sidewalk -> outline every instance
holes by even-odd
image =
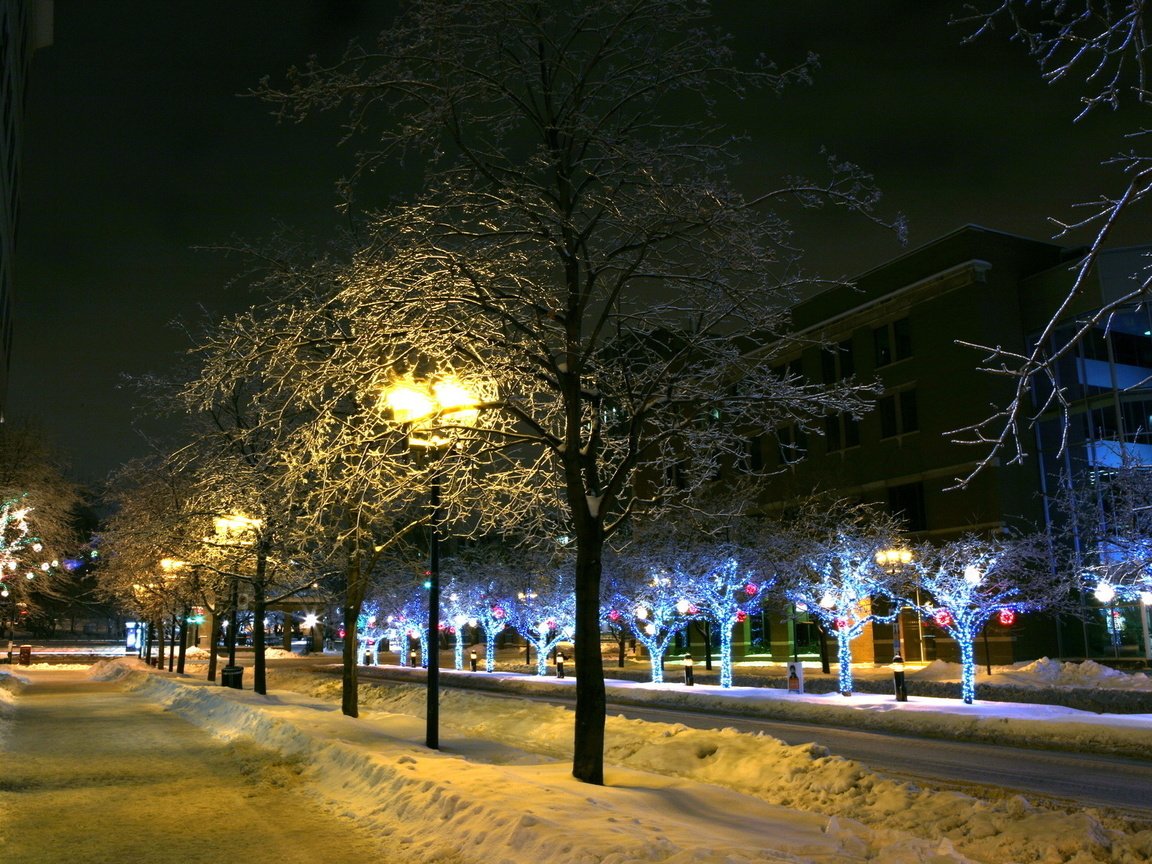
[[[289,760],[248,743],[224,743],[142,695],[126,690],[121,682],[92,681],[85,672],[32,667],[18,667],[20,677],[29,681],[14,700],[0,751],[3,766],[0,787],[0,858],[7,864],[113,864],[136,861],[152,864],[185,864],[189,861],[242,861],[248,864],[316,864],[316,849],[331,849],[323,860],[348,861],[394,853],[394,847],[358,831],[353,824],[323,810],[296,787],[298,768]]]

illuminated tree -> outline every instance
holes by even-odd
[[[536,674],[541,676],[547,675],[548,655],[562,642],[572,641],[574,633],[574,600],[571,589],[562,575],[536,571],[526,582],[523,588],[510,597],[508,603],[509,623],[536,651]]]
[[[880,540],[865,536],[841,533],[802,557],[800,572],[786,589],[789,599],[818,619],[827,632],[833,633],[837,639],[840,694],[851,696],[853,685],[851,642],[862,634],[871,624],[893,621],[896,613],[878,614],[875,599],[893,597],[893,577],[876,564],[876,554],[884,545]]]
[[[573,773],[579,780],[602,784],[605,700],[599,632],[601,561],[605,544],[640,498],[653,518],[744,452],[748,436],[791,421],[816,428],[828,411],[860,412],[869,396],[852,380],[827,388],[772,371],[775,360],[794,350],[786,309],[802,288],[787,210],[830,202],[870,216],[878,197],[868,176],[844,160],[829,158],[826,176],[812,181],[787,174],[773,189],[744,197],[725,180],[731,137],[708,120],[718,92],[774,91],[807,78],[812,68],[735,70],[725,41],[707,31],[707,7],[687,0],[600,0],[583,4],[544,4],[522,0],[416,1],[409,5],[372,51],[356,46],[332,67],[314,63],[293,73],[287,90],[266,86],[262,94],[298,116],[342,104],[351,109],[353,131],[371,135],[347,191],[385,161],[403,156],[407,174],[423,182],[409,197],[363,221],[364,244],[321,308],[326,316],[348,318],[330,366],[294,380],[301,387],[333,388],[334,379],[372,380],[393,350],[397,375],[425,369],[493,383],[477,431],[469,433],[497,501],[483,500],[484,530],[511,527],[543,544],[567,535],[575,549],[577,703]],[[270,330],[284,336],[304,310],[286,305]],[[285,336],[285,351],[297,351],[305,342]],[[741,346],[760,345],[752,357]]]
[[[765,592],[774,585],[774,579],[763,575],[748,562],[748,552],[728,544],[719,544],[714,551],[716,558],[707,563],[701,561],[687,571],[685,563],[677,566],[677,582],[693,585],[689,592],[696,598],[697,611],[715,624],[720,636],[720,683],[722,687],[731,687],[733,655],[732,639],[734,630],[747,619],[749,614],[759,610],[763,602]]]
[[[649,652],[652,683],[663,683],[665,654],[677,635],[683,632],[698,613],[695,596],[691,592],[695,580],[686,579],[674,567],[675,562],[668,560],[659,551],[647,550],[641,553],[618,557],[614,567],[608,606],[604,616],[611,624],[626,623],[634,638]]]
[[[28,629],[42,628],[47,635],[55,628],[56,618],[67,611],[84,613],[97,607],[90,589],[77,578],[77,574],[88,568],[77,568],[79,557],[75,553],[91,538],[78,533],[78,516],[82,510],[83,500],[80,489],[65,476],[65,467],[59,456],[45,443],[48,436],[32,422],[18,418],[6,417],[0,425],[0,500],[20,499],[22,503],[17,509],[25,508],[31,513],[35,536],[52,558],[62,561],[61,567],[42,570],[39,565],[45,563],[40,556],[28,562],[38,571],[34,580],[13,580],[9,598],[18,598],[20,615]]]
[[[31,532],[29,521],[30,507],[26,495],[20,495],[0,503],[0,597],[11,612],[9,628],[9,658],[10,662],[18,607],[26,612],[31,583],[40,578],[46,578],[55,573],[59,566],[58,560],[47,560],[41,539]]]
[[[519,580],[499,549],[485,546],[458,555],[443,562],[443,571],[451,575],[450,604],[452,593],[456,594],[455,608],[468,626],[477,627],[485,634],[485,671],[492,672],[495,668],[496,639],[510,624],[510,612],[516,592],[515,583]]]
[[[210,650],[207,680],[216,681],[217,663],[216,645],[221,641],[221,624],[232,605],[230,581],[221,571],[227,567],[218,550],[202,541],[213,534],[214,503],[201,498],[190,468],[156,456],[127,463],[112,476],[105,498],[114,510],[106,521],[98,543],[101,563],[96,575],[99,592],[153,627],[163,618],[175,613],[186,617],[186,609],[197,606],[211,612],[212,622],[208,639]],[[173,564],[166,573],[161,567],[164,560]]]
[[[974,642],[994,616],[1005,626],[1012,624],[1018,614],[1049,608],[1062,602],[1068,591],[1068,581],[1056,575],[1046,544],[1037,538],[1007,540],[967,536],[935,548],[920,548],[910,565],[915,573],[917,585],[932,598],[918,606],[906,598],[903,603],[912,606],[955,640],[960,651],[961,665],[961,692],[964,703],[971,704],[975,695],[975,665]]]
[[[380,646],[388,632],[388,622],[378,603],[373,601],[364,603],[357,621],[357,630],[354,644],[357,651],[370,651],[372,665],[378,665]]]

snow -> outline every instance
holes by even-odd
[[[402,850],[403,862],[525,864],[543,859],[568,864],[643,862],[717,864],[854,862],[875,859],[890,864],[947,864],[951,862],[1146,862],[1152,858],[1152,830],[1095,810],[1059,809],[1018,796],[988,799],[919,787],[884,776],[814,745],[790,746],[768,736],[608,717],[605,787],[577,783],[570,776],[572,713],[565,708],[445,687],[441,692],[441,752],[423,748],[423,686],[398,682],[362,683],[360,719],[339,713],[340,677],[289,663],[268,670],[268,697],[204,682],[200,676],[159,673],[135,659],[100,660],[88,673],[94,679],[114,681],[226,741],[255,742],[303,766],[301,793]],[[610,682],[613,698],[674,704],[724,702],[725,708],[841,723],[842,713],[861,725],[922,728],[958,735],[1019,736],[1034,743],[1070,742],[1115,752],[1146,752],[1152,741],[1152,715],[1101,715],[1052,706],[913,697],[905,704],[878,695],[796,695],[777,688],[731,688]],[[1017,684],[1147,688],[1147,679],[1081,663],[1076,670],[1050,661],[997,670]],[[511,694],[573,686],[573,681],[492,672],[483,677]],[[0,675],[0,735],[21,698]],[[959,676],[959,668],[935,663],[918,673],[941,681]],[[36,667],[26,677],[38,680],[57,667]]]

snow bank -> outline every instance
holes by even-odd
[[[881,860],[888,864],[944,864],[964,861],[1143,864],[1152,858],[1152,831],[1126,832],[1093,812],[1042,809],[1019,797],[989,802],[955,792],[932,791],[889,779],[813,745],[792,747],[770,737],[609,717],[606,756],[610,767],[605,788],[578,784],[569,775],[572,717],[568,709],[454,690],[442,691],[442,739],[448,753],[422,748],[423,689],[412,685],[361,686],[361,719],[339,715],[340,681],[301,670],[269,670],[269,697],[155,673],[142,665],[112,660],[93,669],[98,677],[126,676],[126,683],[223,739],[248,738],[305,762],[310,786],[325,802],[373,830],[406,844],[406,860],[535,864],[542,858],[574,864],[622,864],[634,861],[713,864]]]

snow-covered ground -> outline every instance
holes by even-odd
[[[339,714],[339,678],[290,665],[269,670],[269,697],[208,684],[195,676],[162,675],[131,658],[93,665],[91,676],[113,678],[225,740],[251,739],[303,765],[304,789],[316,800],[404,850],[404,862],[451,864],[534,864],[543,859],[563,864],[813,862],[883,861],[887,864],[965,862],[1147,862],[1152,860],[1152,827],[1100,812],[1055,810],[1017,797],[983,800],[956,792],[925,789],[891,779],[811,745],[791,747],[769,737],[609,717],[606,784],[596,788],[570,778],[571,711],[450,688],[442,691],[440,753],[422,747],[424,691],[419,685],[362,686],[360,719]],[[1152,747],[1152,715],[1107,716],[1045,706],[919,698],[898,705],[891,697],[787,694],[780,689],[619,684],[631,699],[670,702],[719,699],[750,705],[772,703],[776,712],[839,714],[968,734],[981,725],[1001,734],[1011,729],[1034,741],[1080,740],[1119,751]],[[1002,671],[1021,684],[1147,688],[1144,676],[1119,676],[1111,670],[1044,662]],[[572,686],[572,681],[495,673],[512,690]],[[918,674],[945,678],[959,670],[935,663]],[[0,703],[18,704],[19,696],[0,686]]]

